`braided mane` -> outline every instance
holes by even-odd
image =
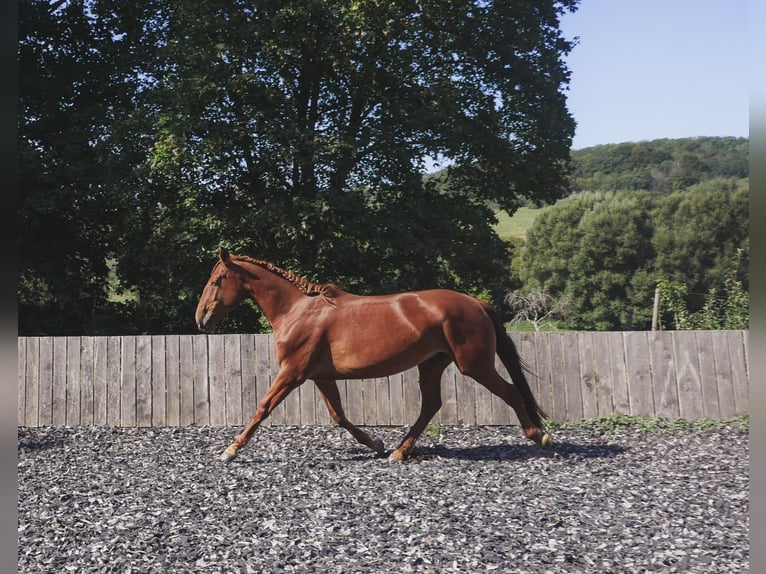
[[[255,264],[286,280],[307,296],[314,296],[321,295],[325,297],[332,297],[332,290],[337,287],[330,284],[324,284],[314,283],[289,271],[283,269],[270,262],[246,256],[236,255],[230,257],[235,261],[243,261]]]

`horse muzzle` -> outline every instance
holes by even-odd
[[[213,319],[213,315],[212,310],[204,311],[198,310],[195,316],[196,325],[200,331],[207,334],[213,331],[215,327],[215,322]]]

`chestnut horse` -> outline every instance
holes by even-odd
[[[462,373],[474,379],[512,407],[517,415],[526,437],[541,446],[548,446],[551,438],[541,428],[545,415],[530,390],[517,350],[491,306],[467,295],[448,290],[430,290],[380,296],[356,296],[334,285],[312,283],[268,262],[243,256],[233,256],[221,247],[219,258],[204,289],[195,314],[197,327],[209,334],[227,313],[246,298],[254,300],[273,327],[276,359],[280,370],[245,429],[219,458],[229,462],[249,440],[257,427],[288,394],[309,379],[313,380],[324,400],[332,419],[361,443],[382,456],[384,444],[347,420],[342,407],[336,380],[385,377],[418,365],[422,402],[420,415],[399,446],[388,457],[395,462],[406,459],[418,437],[442,405],[440,381],[442,372],[453,360]],[[494,367],[496,352],[512,377],[513,385],[505,381]]]

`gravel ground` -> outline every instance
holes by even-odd
[[[517,427],[445,427],[439,437],[422,436],[412,459],[402,464],[391,463],[360,447],[338,427],[265,427],[257,430],[252,442],[227,466],[216,458],[241,429],[188,427],[155,429],[67,428],[18,429],[18,572],[222,572],[321,572],[326,573],[483,572],[747,572],[749,568],[749,464],[748,431],[730,427],[687,433],[645,433],[633,428],[606,435],[582,427],[558,430],[554,449],[545,452],[523,439]],[[374,431],[392,449],[405,434],[402,428],[381,428]]]

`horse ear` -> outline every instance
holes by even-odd
[[[219,247],[219,259],[225,264],[229,264],[230,262],[230,255],[228,251],[223,247]]]

